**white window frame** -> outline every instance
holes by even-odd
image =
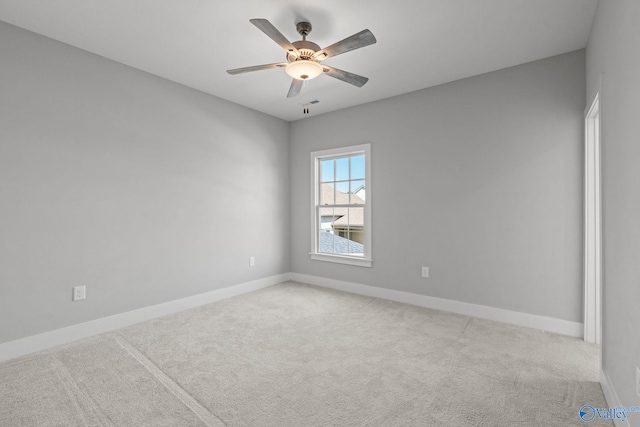
[[[311,177],[310,181],[311,185],[311,250],[310,255],[312,260],[331,262],[366,267],[371,267],[372,263],[371,250],[371,218],[371,197],[372,193],[371,188],[371,149],[370,144],[362,144],[353,146],[310,152],[311,168]],[[318,252],[318,237],[320,222],[318,217],[320,197],[319,191],[320,187],[318,179],[319,173],[320,161],[324,159],[350,156],[364,153],[365,159],[365,187],[366,195],[364,207],[364,240],[363,244],[364,252],[364,256],[360,257],[322,253]]]

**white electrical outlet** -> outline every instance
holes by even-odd
[[[429,276],[429,267],[424,267],[423,265],[422,270],[422,277],[428,278]]]
[[[255,257],[250,257],[249,260],[249,264],[251,267],[255,266]]]
[[[79,286],[73,287],[73,294],[72,301],[85,300],[86,298],[86,286],[82,285],[84,286]]]
[[[636,367],[636,392],[638,396],[639,398],[640,396],[640,367]]]

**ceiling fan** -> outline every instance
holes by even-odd
[[[293,78],[287,97],[294,97],[299,94],[305,81],[312,79],[322,74],[338,79],[358,87],[362,87],[367,82],[368,78],[320,63],[325,59],[376,43],[374,35],[367,29],[353,35],[322,49],[315,43],[306,40],[307,35],[311,32],[312,26],[307,22],[299,22],[296,26],[297,31],[303,39],[292,43],[266,19],[251,19],[250,22],[281,46],[286,52],[287,62],[276,63],[226,70],[230,75],[275,68],[285,68],[286,73]]]

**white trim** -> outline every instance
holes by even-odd
[[[102,318],[31,336],[0,344],[0,362],[17,357],[57,346],[145,321],[214,302],[267,287],[290,280],[290,273],[284,273],[199,294]]]
[[[360,284],[295,273],[284,273],[164,303],[135,310],[51,331],[0,344],[0,362],[113,330],[242,294],[291,280],[323,287],[435,309],[523,326],[576,337],[582,337],[582,323],[467,303]],[[612,403],[605,391],[608,402]]]
[[[371,241],[372,220],[371,195],[371,143],[357,145],[316,151],[310,153],[310,214],[311,249],[310,254],[311,259],[316,260],[366,267],[371,267],[372,262],[371,255],[372,246]],[[332,254],[323,254],[318,252],[318,228],[317,208],[319,201],[319,186],[317,181],[319,164],[319,159],[329,159],[333,157],[343,157],[363,153],[365,156],[365,178],[366,198],[364,206],[364,237],[363,245],[364,251],[364,258],[330,255]]]
[[[315,260],[331,262],[365,267],[372,267],[372,260],[365,258],[358,258],[351,256],[343,256],[331,254],[314,253],[310,253],[311,259]]]
[[[608,406],[610,408],[618,407],[623,406],[620,401],[616,392],[611,383],[609,376],[602,370],[600,372],[600,382],[603,393]],[[624,421],[614,418],[613,420],[616,427],[631,427],[629,423],[628,418]]]
[[[486,306],[416,294],[407,292],[375,287],[361,284],[296,273],[291,273],[290,280],[299,282],[348,292],[378,298],[440,310],[522,326],[570,336],[582,338],[583,330],[583,323],[519,312]]]
[[[337,147],[335,148],[316,151],[311,153],[312,157],[320,157],[324,158],[339,157],[347,156],[357,154],[370,149],[370,143],[363,144],[343,147]]]
[[[601,344],[601,332],[602,259],[601,250],[602,246],[601,215],[601,172],[600,91],[596,91],[591,103],[585,112],[585,142],[584,159],[585,163],[584,188],[584,314],[583,322],[584,326],[584,341],[592,343]]]

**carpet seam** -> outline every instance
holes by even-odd
[[[206,425],[210,427],[226,426],[225,422],[201,404],[191,395],[143,354],[133,345],[126,340],[121,336],[113,337],[118,344],[145,368],[149,372],[170,392],[186,406]]]
[[[61,365],[60,367],[61,362],[57,358],[53,357],[50,364],[54,369],[57,376],[60,381],[65,389],[66,392],[72,402],[73,406],[81,420],[84,426],[89,427],[84,413],[76,395],[71,389],[63,375],[66,376],[66,373],[63,374]]]
[[[91,397],[81,390],[77,383],[63,362],[57,356],[52,356],[51,365],[56,371],[57,375],[72,401],[84,425],[88,426],[97,424],[109,427],[114,425],[111,421],[108,416],[103,413]],[[91,423],[87,421],[87,415],[91,419]],[[93,419],[97,417],[97,421]]]

